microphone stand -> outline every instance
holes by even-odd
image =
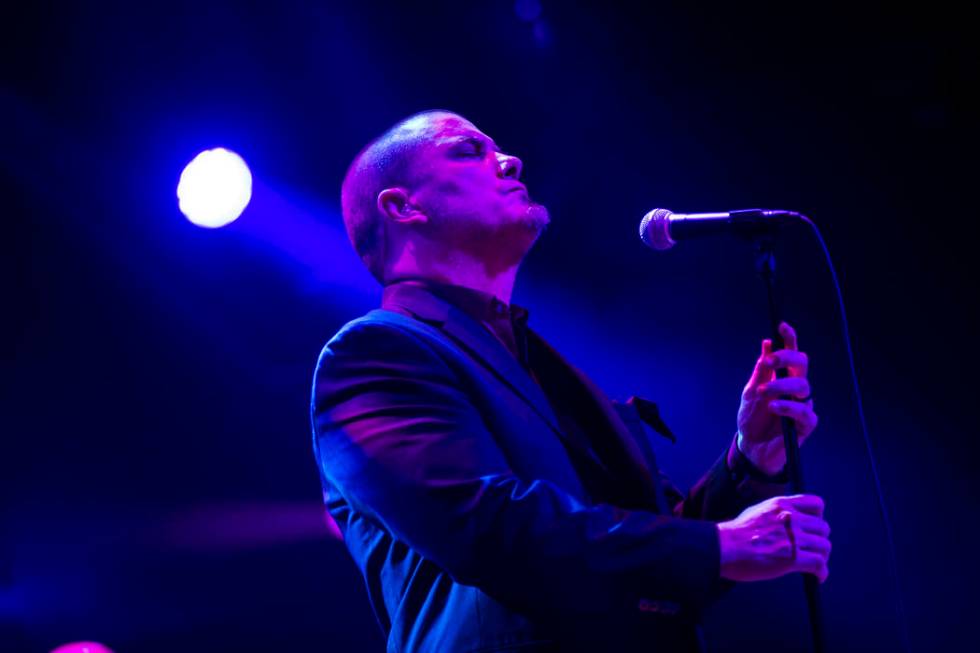
[[[772,350],[776,351],[784,348],[785,344],[779,332],[780,317],[775,295],[775,264],[773,231],[765,230],[753,235],[756,246],[756,269],[763,279],[766,287],[772,344]],[[789,418],[782,415],[781,420],[786,456],[786,468],[793,493],[798,494],[803,493],[804,488],[796,424]],[[812,574],[803,574],[804,590],[807,602],[814,653],[825,653],[822,613],[818,593],[819,585],[816,576]],[[777,378],[785,378],[788,374],[784,368],[776,370]],[[792,399],[788,395],[781,399]]]

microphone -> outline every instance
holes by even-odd
[[[742,235],[757,235],[772,231],[780,224],[807,219],[800,214],[792,211],[780,210],[752,209],[713,213],[687,214],[676,214],[667,209],[657,208],[646,214],[641,221],[639,228],[640,237],[645,244],[655,250],[666,250],[676,245],[677,241],[693,237],[733,231]]]

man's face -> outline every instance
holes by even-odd
[[[525,186],[519,181],[522,164],[518,158],[503,153],[489,137],[464,118],[454,114],[434,114],[426,117],[428,138],[416,155],[411,196],[412,202],[429,217],[433,231],[461,244],[466,240],[472,245],[489,238],[484,244],[500,243],[498,236],[502,235],[517,244],[530,238],[529,247],[550,220],[545,207],[531,201]]]

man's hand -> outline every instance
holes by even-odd
[[[732,521],[718,523],[721,552],[721,577],[736,581],[754,581],[771,579],[793,572],[813,573],[822,584],[828,576],[828,558],[831,551],[830,528],[823,518],[824,503],[820,497],[813,495],[776,496],[748,508]]]
[[[782,415],[791,418],[796,425],[800,446],[816,427],[818,419],[813,409],[813,402],[809,399],[810,387],[807,377],[808,363],[807,355],[798,349],[796,332],[787,324],[781,323],[779,329],[785,344],[785,349],[773,352],[771,339],[763,340],[761,353],[750,378],[743,391],[737,418],[738,433],[735,445],[759,470],[770,475],[778,474],[785,465],[786,459],[781,422]],[[776,369],[785,368],[789,375],[781,379],[776,377]],[[780,399],[785,395],[791,399]]]

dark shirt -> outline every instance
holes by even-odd
[[[527,330],[528,311],[522,307],[513,304],[509,305],[491,294],[462,286],[447,284],[419,278],[405,278],[388,283],[385,289],[385,298],[389,299],[398,294],[400,285],[406,284],[422,288],[455,306],[486,328],[501,341],[511,354],[527,369]]]

